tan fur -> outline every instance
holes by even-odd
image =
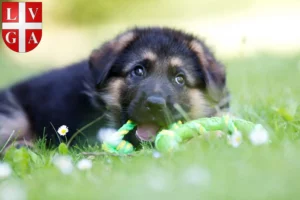
[[[13,106],[9,107],[8,105],[2,105],[3,108],[7,110],[10,114],[0,114],[0,147],[2,148],[3,146],[8,140],[11,137],[9,144],[13,142],[19,142],[30,145],[32,140],[34,139],[34,138],[31,131],[28,119],[26,115],[16,103],[15,99],[13,98],[11,94],[7,95],[8,99]]]
[[[107,103],[109,107],[113,107],[116,108],[121,109],[120,100],[121,90],[124,85],[125,84],[123,79],[119,78],[111,81],[110,82],[108,85],[107,90],[103,93],[102,97],[106,103]]]
[[[118,53],[122,50],[132,41],[133,41],[136,36],[135,35],[133,32],[128,32],[121,35],[115,39],[111,41],[106,43],[99,49],[94,50],[91,54],[90,58],[93,60],[101,59],[101,57],[105,55],[108,51],[112,51],[116,53]]]
[[[189,70],[185,66],[185,64],[183,60],[179,57],[171,57],[168,64],[172,67],[182,67],[182,70],[186,72],[185,75],[187,80],[192,84],[196,83],[195,82],[195,80],[193,74],[191,74]]]
[[[194,40],[190,42],[189,46],[197,55],[201,63],[202,63],[204,72],[206,77],[208,94],[217,102],[223,98],[226,93],[226,88],[223,82],[224,82],[225,78],[225,71],[224,67],[214,60],[210,54],[205,52],[203,45],[198,41]],[[213,80],[212,75],[214,75],[214,79]]]
[[[209,66],[208,65],[208,61],[205,54],[204,49],[201,43],[195,40],[194,40],[192,41],[191,41],[189,45],[192,51],[193,50],[195,52],[200,60],[200,61],[203,65],[205,67]]]
[[[153,52],[149,50],[145,50],[142,55],[144,59],[147,59],[151,61],[155,61],[157,59],[157,55]]]
[[[112,45],[114,50],[118,52],[122,50],[127,46],[129,42],[133,41],[136,36],[134,32],[128,32],[124,34],[123,34],[119,37],[111,42],[111,46]]]
[[[157,55],[153,52],[149,50],[144,50],[142,53],[142,57],[145,59],[147,59],[153,62],[155,62],[157,58]],[[124,67],[124,71],[127,72],[131,70],[133,64],[135,64],[135,61],[134,63],[130,63]]]
[[[196,89],[191,89],[188,91],[188,95],[190,100],[191,109],[189,113],[190,117],[193,119],[195,119],[201,117],[208,116],[210,113],[212,108],[210,107],[208,102],[206,101],[204,96],[203,94],[200,90]]]
[[[183,66],[184,65],[182,59],[178,57],[171,57],[169,61],[169,62],[172,67],[176,67]]]
[[[108,120],[108,122],[112,127],[117,126],[121,126],[119,125],[120,119],[120,113],[122,108],[121,105],[121,92],[123,87],[125,87],[125,83],[123,79],[122,78],[118,78],[118,79],[111,80],[108,84],[108,86],[104,92],[102,92],[100,96],[104,100],[107,105],[107,110],[108,108],[109,112],[105,112],[105,116]]]
[[[111,57],[112,53],[116,55],[120,53],[128,44],[136,38],[136,34],[132,31],[129,31],[108,42],[103,45],[98,49],[93,50],[93,51],[90,56],[90,62],[93,63],[95,68],[101,68],[105,67],[103,65],[99,65],[98,62],[105,57],[109,55],[110,55]]]

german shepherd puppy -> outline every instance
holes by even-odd
[[[135,28],[117,36],[92,52],[90,58],[79,63],[71,65],[65,68],[56,69],[44,74],[16,84],[0,92],[0,146],[4,145],[14,131],[12,140],[19,144],[30,145],[34,139],[44,136],[48,142],[57,143],[58,139],[55,129],[62,125],[69,126],[68,140],[79,129],[89,123],[95,121],[90,127],[82,132],[86,134],[90,132],[95,133],[102,128],[112,128],[117,129],[129,119],[137,123],[137,129],[126,139],[135,144],[139,144],[136,135],[142,140],[150,140],[159,129],[175,121],[216,115],[219,109],[223,109],[229,106],[224,67],[216,59],[204,42],[191,35],[174,29],[153,27],[154,28]]]

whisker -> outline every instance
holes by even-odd
[[[186,121],[190,121],[191,120],[187,113],[185,112],[179,104],[176,103],[173,105],[175,109],[179,112]]]
[[[171,118],[173,118],[171,113],[169,109],[167,108],[166,108],[164,113],[165,113],[166,120],[167,124],[171,124],[173,121],[173,119]]]

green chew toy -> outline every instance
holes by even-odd
[[[177,149],[180,144],[198,135],[201,135],[207,132],[212,131],[223,131],[231,134],[239,130],[244,133],[250,133],[254,129],[255,125],[254,123],[241,119],[231,118],[228,115],[223,117],[201,118],[196,120],[190,121],[183,124],[180,122],[172,124],[168,129],[161,130],[156,137],[155,146],[158,151],[165,152],[169,152]],[[122,154],[131,154],[134,150],[132,144],[122,139],[128,133],[135,128],[136,124],[130,120],[125,124],[115,133],[114,137],[117,138],[112,142],[111,140],[110,142],[104,141],[102,145],[103,150],[111,153]]]
[[[128,120],[127,123],[122,126],[112,137],[114,137],[114,140],[106,141],[105,140],[102,144],[102,149],[107,152],[117,154],[129,154],[133,152],[134,150],[134,149],[132,144],[124,140],[123,141],[123,137],[135,128],[136,124],[130,120]]]
[[[239,119],[233,119],[227,116],[222,117],[203,118],[191,121],[190,121],[182,125],[174,126],[170,128],[172,129],[164,130],[160,131],[156,138],[155,143],[156,148],[160,151],[164,152],[168,151],[172,151],[177,148],[178,148],[179,144],[192,138],[198,135],[201,135],[207,132],[212,131],[223,131],[231,134],[239,130],[240,131],[246,133],[250,133],[254,129],[255,125],[254,123],[245,120]]]

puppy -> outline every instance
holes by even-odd
[[[66,136],[68,140],[79,129],[88,124],[88,128],[84,130],[84,137],[88,137],[89,133],[95,134],[100,128],[110,128],[117,129],[129,119],[137,123],[137,130],[128,136],[128,140],[137,145],[139,140],[151,140],[157,131],[175,121],[192,119],[216,115],[219,110],[228,108],[229,104],[228,99],[229,95],[226,85],[225,69],[202,41],[191,35],[177,30],[153,27],[154,28],[135,28],[119,35],[114,39],[103,44],[100,48],[93,51],[88,59],[61,69],[56,69],[44,74],[16,84],[0,92],[0,146],[3,146],[13,132],[11,140],[21,144],[30,145],[37,138],[45,137],[48,143],[54,144],[65,137],[58,138],[55,129],[62,125],[69,126],[69,132]]]

